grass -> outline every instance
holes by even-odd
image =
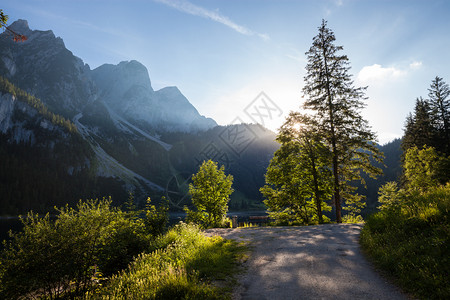
[[[450,207],[450,186],[448,185],[423,194],[417,193],[410,194],[407,200],[400,209],[389,211],[382,211],[370,216],[362,230],[360,242],[365,252],[381,270],[391,277],[407,292],[421,299],[450,299],[450,282],[448,278],[450,271],[450,219],[449,215]]]
[[[207,237],[195,226],[183,224],[179,224],[157,239],[152,246],[154,251],[148,254],[141,254],[125,271],[114,277],[92,298],[117,299],[227,299],[231,297],[232,286],[236,283],[234,277],[241,269],[237,262],[244,254],[246,250],[245,246],[236,242],[225,240],[220,237]]]

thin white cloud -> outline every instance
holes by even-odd
[[[403,70],[398,69],[394,67],[383,67],[379,64],[375,64],[370,66],[366,66],[362,68],[357,77],[358,81],[365,83],[376,81],[383,81],[388,80],[397,79],[407,74],[407,72]]]
[[[257,35],[265,41],[266,41],[270,40],[270,36],[267,34],[262,34],[258,33]]]
[[[185,13],[204,18],[220,23],[234,30],[239,33],[250,36],[257,36],[261,38],[266,41],[271,38],[266,34],[259,33],[255,32],[244,26],[238,24],[229,19],[229,18],[214,11],[209,10],[194,4],[186,0],[153,0],[156,2],[161,3],[165,5]]]
[[[417,69],[421,68],[422,64],[423,63],[419,61],[415,61],[413,62],[408,66],[412,69]]]
[[[402,78],[407,75],[410,71],[420,69],[423,63],[419,61],[415,61],[410,63],[408,67],[403,69],[398,68],[394,67],[384,67],[378,64],[374,64],[370,66],[366,66],[361,69],[357,76],[357,80],[362,84],[382,82],[391,81],[396,80]]]

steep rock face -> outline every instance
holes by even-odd
[[[83,166],[90,163],[90,158],[89,151],[81,150],[77,147],[86,147],[86,144],[81,145],[78,134],[68,132],[66,128],[55,124],[47,117],[38,112],[37,110],[25,102],[19,100],[16,96],[0,91],[0,136],[9,144],[22,145],[30,148],[30,150],[36,147],[47,150],[49,154],[55,158],[59,155],[69,155],[77,156],[78,159],[73,158],[66,161],[68,163],[64,167],[65,169]],[[60,150],[63,148],[71,149],[69,153]],[[78,152],[84,152],[83,154],[75,155]],[[72,143],[77,140],[77,144]],[[54,149],[56,145],[58,149]]]
[[[200,115],[196,109],[176,87],[168,87],[157,91],[153,91],[147,69],[143,65],[136,61],[122,62],[117,65],[106,64],[97,68],[92,71],[92,77],[99,89],[99,93],[102,100],[112,109],[117,113],[132,122],[134,121],[145,124],[158,131],[183,132],[191,132],[204,131],[218,125],[215,121]]]
[[[0,35],[0,74],[29,93],[41,98],[52,111],[67,117],[72,117],[84,106],[96,98],[95,88],[90,79],[90,69],[81,60],[66,49],[62,39],[54,35],[52,31],[29,30],[27,21],[20,20],[13,23],[10,28],[27,36],[27,41],[19,43],[14,42],[6,31]]]
[[[34,145],[36,141],[35,132],[30,129],[30,120],[36,118],[36,111],[24,104],[16,100],[15,96],[8,94],[0,94],[0,133],[2,133],[8,137],[8,142],[13,143],[23,143],[31,145]],[[18,113],[22,115],[21,117],[17,117]]]
[[[153,91],[147,69],[140,63],[134,60],[127,62],[122,62],[117,65],[105,64],[97,68],[92,71],[92,77],[99,89],[99,93],[108,103],[115,107],[127,106],[132,105],[128,100],[135,100],[152,94]],[[134,95],[126,95],[134,90]],[[129,96],[126,98],[123,96]]]

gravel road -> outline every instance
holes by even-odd
[[[409,299],[399,289],[389,284],[377,273],[361,253],[358,242],[359,234],[362,226],[357,224],[328,224],[326,225],[295,227],[263,227],[228,229],[212,229],[206,231],[207,235],[219,235],[227,239],[250,242],[251,250],[250,258],[245,264],[247,272],[239,277],[240,284],[233,293],[233,299],[253,300],[276,299]]]

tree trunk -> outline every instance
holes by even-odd
[[[342,223],[341,210],[341,201],[340,194],[339,179],[338,170],[337,155],[333,155],[333,166],[334,186],[335,184],[334,191],[334,197],[336,213],[336,222],[338,223]]]
[[[315,162],[315,158],[312,154],[311,159],[312,169],[313,175],[314,191],[316,203],[317,213],[320,225],[321,224],[323,223],[323,219],[321,206],[321,202],[318,184],[317,176],[317,172]]]
[[[334,124],[334,113],[333,108],[332,97],[330,88],[329,73],[325,48],[325,42],[323,48],[323,53],[325,72],[326,82],[326,86],[328,102],[329,115],[331,136],[333,166],[334,188],[334,196],[336,212],[336,223],[342,223],[341,214],[341,204],[340,193],[338,165],[338,155],[336,147],[336,138]]]

